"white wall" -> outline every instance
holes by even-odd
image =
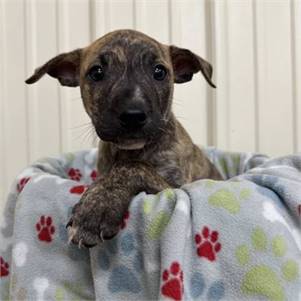
[[[174,109],[177,115],[197,143],[215,145],[223,149],[264,152],[273,155],[287,154],[301,149],[301,1],[297,0],[119,0],[0,0],[0,212],[5,195],[12,180],[21,169],[37,158],[91,147],[93,138],[88,135],[88,119],[82,107],[78,89],[61,88],[55,80],[45,77],[37,85],[27,86],[23,82],[35,68],[60,52],[87,45],[91,41],[109,31],[119,28],[133,28],[143,31],[165,43],[172,43],[192,50],[213,63],[214,69],[214,79],[218,88],[213,91],[199,74],[191,83],[176,86]]]

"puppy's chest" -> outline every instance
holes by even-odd
[[[191,182],[191,177],[190,172],[188,167],[190,166],[187,161],[187,156],[183,156],[183,153],[179,155],[179,153],[172,149],[167,150],[147,151],[130,151],[132,152],[118,150],[114,152],[110,151],[104,151],[107,149],[100,149],[100,154],[98,164],[98,168],[100,173],[104,175],[109,173],[114,164],[118,162],[122,164],[123,162],[138,161],[147,165],[151,166],[167,183],[173,187],[179,187],[186,183]]]
[[[159,175],[163,178],[173,187],[179,187],[183,185],[187,181],[185,173],[185,171],[181,166],[180,161],[177,157],[172,155],[170,156],[162,155],[158,154],[153,156],[144,162],[148,162],[156,171]]]
[[[173,187],[179,187],[186,183],[187,181],[185,174],[185,169],[181,167],[181,160],[172,152],[159,152],[152,154],[142,154],[138,155],[135,159],[149,165],[154,168],[158,175],[165,179],[166,182]]]

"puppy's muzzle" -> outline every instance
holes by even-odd
[[[140,129],[146,124],[147,120],[147,116],[145,112],[141,109],[128,109],[122,113],[119,117],[122,126],[128,130],[135,130]]]

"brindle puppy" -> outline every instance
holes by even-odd
[[[215,87],[211,80],[212,68],[210,64],[189,50],[162,44],[140,32],[129,30],[118,30],[104,36],[87,47],[58,55],[36,70],[26,83],[31,84],[37,81],[46,73],[59,80],[62,85],[74,87],[80,86],[84,106],[100,139],[98,168],[100,176],[83,195],[80,201],[73,209],[73,215],[68,224],[69,239],[74,243],[90,247],[105,239],[111,238],[118,232],[122,218],[129,205],[131,198],[139,192],[156,193],[168,187],[179,187],[184,184],[203,178],[221,179],[220,174],[203,154],[200,149],[193,144],[188,134],[174,116],[171,109],[174,83],[182,83],[192,80],[193,74],[200,71],[211,86]]]

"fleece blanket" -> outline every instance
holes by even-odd
[[[89,250],[67,244],[67,234],[65,226],[71,213],[71,209],[91,182],[96,178],[96,149],[63,155],[58,158],[42,159],[28,167],[18,176],[9,193],[0,232],[0,300],[7,300],[210,300],[301,300],[301,235],[300,231],[301,199],[301,155],[293,155],[272,160],[259,154],[222,152],[213,148],[205,151],[224,177],[224,181],[200,180],[177,189],[167,189],[155,195],[148,195],[142,192],[133,199],[120,227],[120,232],[115,238]]]

